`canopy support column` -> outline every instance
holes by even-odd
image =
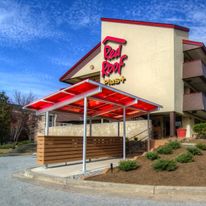
[[[87,139],[86,141],[87,137],[87,97],[84,97],[84,123],[83,138],[83,166],[82,171],[83,169],[83,174],[87,173],[86,172],[86,147]]]
[[[49,112],[46,112],[45,115],[45,136],[48,136],[49,134]]]
[[[170,123],[170,137],[174,137],[175,135],[175,128],[176,114],[175,112],[171,112],[169,113]]]
[[[90,116],[90,122],[89,120],[90,126],[90,138],[92,135],[92,118]]]
[[[123,159],[126,159],[126,107],[123,107]]]
[[[147,150],[150,151],[150,139],[151,141],[150,137],[151,139],[150,133],[151,135],[150,130],[150,113],[147,113],[147,125],[148,135],[148,139]]]

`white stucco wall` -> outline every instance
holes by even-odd
[[[70,124],[72,125],[62,126],[50,127],[49,130],[49,135],[66,136],[82,136],[83,134],[83,125],[78,125]],[[135,121],[127,121],[126,124],[126,133],[128,138],[130,138],[142,132],[144,132],[137,136],[139,137],[137,138],[143,138],[148,135],[147,128],[147,120],[139,120]],[[104,123],[92,124],[92,136],[117,136],[118,134],[118,125],[117,121],[112,123]],[[123,126],[121,121],[120,126],[120,136],[123,136]],[[87,126],[87,133],[88,137],[90,135],[89,133],[90,129],[89,128],[89,123]]]

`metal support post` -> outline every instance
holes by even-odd
[[[90,126],[90,138],[92,135],[92,118],[90,116],[90,122],[89,120]]]
[[[126,107],[123,107],[123,159],[126,159]]]
[[[150,137],[151,139],[150,134],[150,113],[147,113],[147,125],[148,135],[148,139],[147,150],[150,151],[150,139],[151,141]]]
[[[87,140],[86,142],[87,136],[87,97],[84,97],[84,123],[83,138],[83,166],[82,171],[83,169],[83,174],[87,173],[86,172],[86,144]]]
[[[48,136],[49,134],[49,112],[46,112],[45,115],[45,136]]]

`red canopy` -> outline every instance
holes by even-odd
[[[126,117],[133,117],[142,115],[145,113],[151,112],[159,109],[161,106],[152,102],[116,89],[102,84],[88,79],[86,80],[66,88],[27,105],[23,108],[36,111],[38,115],[39,114],[49,111],[57,110],[72,113],[84,114],[84,99],[86,96],[88,100],[87,111],[88,116],[93,117],[100,116],[104,118],[121,119],[123,116],[123,108],[126,107]]]

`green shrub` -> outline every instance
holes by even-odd
[[[192,146],[187,148],[188,152],[189,152],[193,155],[202,155],[202,154],[201,150],[196,147]]]
[[[0,149],[8,149],[15,148],[15,144],[2,144],[4,145],[0,145]]]
[[[147,152],[146,155],[147,159],[154,160],[159,158],[158,154],[155,152]]]
[[[185,152],[187,153],[183,153],[179,155],[176,159],[177,162],[184,163],[192,162],[193,161],[193,157],[195,157],[189,152]]]
[[[168,147],[169,146],[173,149],[177,149],[181,147],[181,143],[179,141],[175,140],[176,141],[172,141],[168,143]]]
[[[166,160],[158,159],[160,160],[156,160],[153,165],[153,168],[158,171],[173,171],[177,169],[177,166],[176,161],[172,160]]]
[[[165,146],[162,146],[157,149],[157,153],[162,154],[172,154],[172,147],[168,145],[163,145]]]
[[[32,141],[30,140],[24,140],[19,142],[18,141],[17,145],[23,145],[32,143]]]
[[[198,136],[201,137],[205,137],[206,135],[206,123],[198,123],[200,124],[195,124],[193,128],[193,130],[196,134],[197,133]]]
[[[118,166],[120,170],[127,171],[133,170],[138,168],[140,165],[134,160],[123,160],[121,161],[120,161]]]
[[[202,150],[206,150],[206,144],[201,143],[197,143],[199,144],[196,144],[196,147]]]

